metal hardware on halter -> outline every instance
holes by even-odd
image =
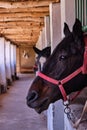
[[[64,112],[67,116],[68,119],[73,123],[75,123],[75,117],[73,113],[71,112],[71,108],[69,106],[69,101],[65,101],[64,103],[63,101],[64,108]]]
[[[60,91],[63,97],[63,100],[66,101],[67,99],[67,95],[63,86],[63,84],[67,83],[67,82],[76,76],[80,73],[82,72],[82,67],[81,67],[75,71],[74,72],[63,79],[61,80],[57,80],[47,76],[47,75],[44,74],[40,72],[37,73],[37,77],[38,76],[47,81],[56,85],[58,85]],[[59,85],[59,83],[60,83],[60,84]]]
[[[63,85],[65,82],[66,81],[63,82],[62,80],[60,81],[57,80],[47,76],[44,74],[40,72],[38,72],[37,75],[38,76],[47,81],[56,85],[58,85],[59,88],[65,102],[67,99],[67,95],[63,87]]]

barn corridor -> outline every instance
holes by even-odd
[[[21,75],[20,73],[19,78],[19,80],[18,80],[12,83],[14,84],[10,87],[10,88],[8,92],[0,95],[0,130],[47,130],[46,125],[46,118],[43,114],[43,113],[39,115],[40,114],[37,114],[34,110],[27,107],[26,102],[26,97],[28,90],[30,82],[31,83],[34,76],[33,74],[23,74]]]

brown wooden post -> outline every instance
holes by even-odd
[[[45,16],[44,18],[45,26],[45,46],[51,46],[50,35],[50,17],[49,16]]]

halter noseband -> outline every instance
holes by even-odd
[[[67,95],[63,86],[63,84],[67,83],[67,82],[76,76],[80,73],[82,72],[82,74],[87,74],[87,37],[84,37],[85,45],[84,57],[83,66],[82,66],[75,71],[74,72],[63,79],[61,80],[57,80],[47,76],[47,75],[44,74],[40,72],[37,73],[37,77],[38,76],[47,81],[56,85],[58,85],[58,86],[63,97],[63,100],[66,101],[67,99]]]

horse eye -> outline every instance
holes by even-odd
[[[62,60],[65,60],[67,57],[63,55],[62,54],[59,58],[60,62]]]

